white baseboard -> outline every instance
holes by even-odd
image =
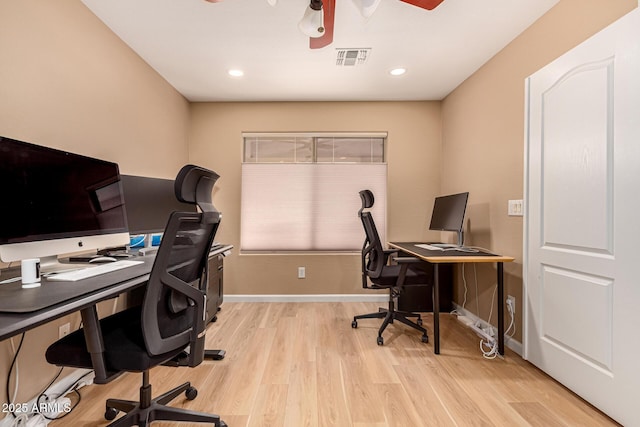
[[[312,294],[306,295],[302,294],[260,295],[225,295],[223,297],[225,302],[387,302],[389,298],[387,294]]]
[[[468,317],[475,322],[479,320],[483,326],[491,326],[496,327],[494,325],[490,325],[484,320],[479,317],[473,313],[463,308],[454,302],[453,305],[455,310],[463,315]],[[509,348],[522,357],[523,348],[522,343],[510,337],[505,334],[505,346]]]

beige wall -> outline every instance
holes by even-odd
[[[188,102],[135,54],[77,0],[1,0],[0,5],[0,135],[118,162],[121,172],[162,177],[174,177],[179,168],[187,161]],[[37,393],[53,378],[56,368],[47,364],[43,356],[47,346],[57,338],[59,325],[68,321],[77,329],[80,315],[73,315],[27,332],[19,360],[20,372],[20,391],[16,400],[19,404]],[[0,342],[0,383],[4,383],[13,353],[8,340]],[[100,313],[110,313],[113,303],[108,301],[100,307]],[[0,401],[5,402],[6,398],[3,385]]]
[[[121,172],[173,178],[187,158],[188,102],[106,27],[78,0],[59,0],[51,3],[34,0],[2,1],[0,5],[0,135],[119,162]]]
[[[242,132],[335,131],[388,131],[388,238],[392,240],[408,240],[426,238],[429,214],[434,196],[438,194],[440,185],[441,131],[440,102],[311,102],[303,103],[192,103],[189,148],[190,161],[211,168],[221,175],[214,197],[214,203],[224,215],[216,240],[235,245],[236,249],[225,264],[225,294],[349,294],[362,292],[358,255],[239,255]],[[297,266],[306,266],[306,280],[297,279]]]
[[[516,297],[517,319],[516,339],[522,342],[522,271],[523,217],[507,217],[507,200],[523,198],[524,130],[524,79],[543,66],[637,6],[637,0],[561,0],[558,4],[462,84],[442,102],[443,130],[443,172],[442,191],[446,193],[466,190],[470,191],[467,243],[482,246],[516,258],[515,263],[505,266],[506,278],[506,293]],[[481,264],[478,268],[481,317],[486,319],[489,314],[495,280],[495,268]],[[477,314],[475,291],[473,287],[473,272],[470,268],[467,272],[467,281],[471,287],[465,307]],[[458,281],[455,294],[456,303],[463,304],[463,285]],[[495,307],[491,323],[497,324]]]

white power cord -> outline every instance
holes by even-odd
[[[473,266],[476,295],[476,308],[478,317],[480,317],[479,297],[478,283],[477,274],[477,268],[475,263],[474,262]]]
[[[515,307],[513,307],[512,302],[512,301],[508,299],[506,305],[507,305],[507,309],[510,315],[510,322],[509,326],[505,332],[505,334],[508,338],[512,338],[515,333],[515,317],[514,315],[515,311]],[[511,331],[512,327],[514,331]],[[509,335],[510,330],[511,332]]]
[[[483,354],[483,357],[489,359],[493,359],[499,354],[498,349],[498,340],[494,337],[492,342],[487,341],[480,339],[480,349]],[[490,314],[489,312],[488,322],[486,322],[490,324],[491,317],[492,317],[494,301],[495,299],[495,294],[497,290],[497,283],[494,289],[493,294],[491,299]]]
[[[464,291],[463,302],[461,308],[464,310],[465,308],[466,303],[467,299],[467,293],[468,291],[464,268],[465,264],[466,263],[460,263],[461,269],[461,274],[464,287]],[[449,313],[458,316],[464,316],[464,311],[463,312],[458,311],[457,309],[454,309]]]
[[[494,339],[493,344],[490,343],[483,340],[480,341],[480,349],[483,353],[483,357],[490,359],[494,359],[498,354],[498,347],[497,340]],[[509,313],[510,317],[510,323],[508,329],[503,333],[510,338],[514,335],[515,331],[515,325],[514,308],[509,300],[507,302],[507,309]],[[512,334],[509,335],[510,330]],[[512,327],[514,331],[511,331]]]
[[[495,337],[492,341],[481,339],[479,345],[479,346],[484,358],[493,359],[499,354],[498,349],[498,341]],[[515,325],[514,308],[511,304],[511,300],[507,300],[507,307],[510,317],[510,323],[504,334],[510,338],[515,334]],[[466,305],[468,288],[465,273],[465,263],[461,263],[461,274],[464,287],[464,292],[463,303],[461,307],[464,311]],[[476,301],[478,313],[480,315],[479,302],[479,295],[476,264],[473,264],[474,270],[474,276],[476,292]],[[497,284],[496,284],[493,291],[489,315],[487,324],[489,323],[493,314],[494,303],[497,290]],[[465,317],[464,312],[454,309],[450,313],[452,314]],[[482,250],[489,251],[484,249]]]

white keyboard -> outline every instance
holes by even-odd
[[[143,261],[121,260],[119,261],[102,264],[95,266],[93,265],[89,267],[58,273],[52,273],[46,277],[50,281],[76,281],[100,275],[107,273],[141,264]]]
[[[453,244],[435,243],[437,244],[417,244],[414,246],[429,250],[440,251],[450,250],[462,252],[472,253],[476,253],[480,252],[478,249],[460,246]]]
[[[443,247],[434,245],[426,244],[417,244],[415,246],[423,249],[430,250],[434,250],[443,251],[446,249]]]

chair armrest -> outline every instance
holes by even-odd
[[[384,264],[387,264],[391,256],[398,253],[398,250],[394,249],[383,249],[384,257]]]
[[[396,284],[397,289],[402,289],[405,279],[408,270],[411,264],[417,264],[423,261],[419,259],[414,257],[408,257],[394,257],[393,259],[397,264],[401,266],[399,274],[397,279]]]
[[[193,302],[194,307],[192,323],[192,329],[190,335],[190,345],[187,365],[191,367],[199,365],[204,360],[206,303],[206,292],[196,287],[182,281],[170,275],[171,279],[163,282],[168,286],[177,292],[183,295]]]

